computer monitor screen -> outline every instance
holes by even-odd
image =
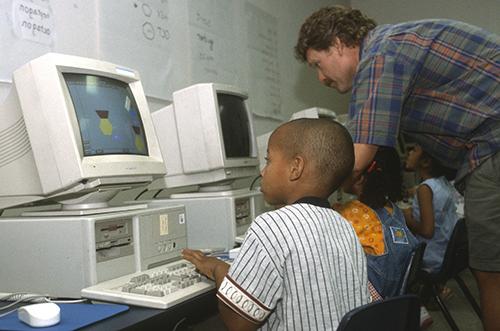
[[[217,96],[224,144],[226,157],[230,158],[237,157],[251,157],[251,147],[250,142],[251,138],[250,125],[248,116],[243,98],[228,94],[218,93]]]
[[[147,144],[142,121],[137,104],[128,84],[118,80],[106,77],[71,73],[62,73],[68,88],[77,118],[81,136],[84,156],[115,154],[126,154],[147,155]]]

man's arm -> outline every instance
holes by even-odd
[[[215,281],[217,288],[218,289],[228,272],[230,265],[214,257],[210,257],[197,250],[184,249],[182,252],[183,258],[194,264],[198,270],[209,278]],[[244,318],[220,300],[218,306],[221,318],[228,329],[228,330],[255,331],[260,325],[255,324]]]
[[[355,161],[353,172],[353,179],[357,179],[373,160],[378,149],[377,145],[364,144],[358,143],[354,143],[354,147]]]

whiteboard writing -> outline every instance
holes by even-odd
[[[216,39],[214,35],[208,32],[193,26],[190,27],[191,33],[191,42],[192,52],[191,65],[193,77],[195,80],[199,79],[209,81],[217,81],[218,71],[216,57],[217,59],[216,50]]]
[[[245,5],[245,10],[247,22],[247,47],[249,54],[248,68],[249,68],[250,91],[254,104],[254,112],[262,116],[266,116],[276,118],[281,118],[281,81],[278,58],[278,39],[277,34],[278,26],[276,17],[267,13],[255,6],[247,2]]]
[[[167,99],[171,98],[172,69],[173,30],[171,12],[168,1],[162,0],[130,0],[126,1],[98,1],[100,15],[98,20],[99,40],[99,57],[110,62],[126,66],[138,70],[143,80],[143,85],[149,96]]]
[[[54,22],[50,7],[39,6],[30,2],[17,0],[12,2],[12,17],[14,34],[21,39],[37,42],[46,45],[51,45],[53,41]]]
[[[156,39],[156,38],[165,40],[165,41],[170,39],[170,31],[168,25],[169,18],[167,9],[168,3],[161,1],[164,8],[160,7],[155,7],[154,5],[144,1],[134,1],[133,7],[141,12],[143,17],[142,28],[142,32],[144,39],[152,41]]]

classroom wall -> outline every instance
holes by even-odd
[[[372,18],[376,20],[378,24],[394,23],[412,20],[431,18],[444,18],[460,20],[483,28],[497,34],[500,34],[500,2],[497,0],[478,0],[474,1],[462,0],[421,0],[417,1],[411,0],[350,0],[351,6],[359,9]]]
[[[183,0],[124,0],[116,1],[94,0],[0,0],[0,47],[2,54],[0,65],[0,103],[10,89],[12,72],[24,63],[47,52],[57,52],[100,59],[132,68],[140,72],[146,94],[152,111],[169,104],[173,91],[198,82],[214,82],[236,85],[248,91],[250,107],[254,113],[255,127],[258,135],[270,131],[296,111],[315,106],[332,109],[340,113],[347,112],[348,98],[322,86],[316,79],[314,71],[294,58],[293,51],[299,28],[305,17],[318,8],[333,4],[348,4],[348,0]]]

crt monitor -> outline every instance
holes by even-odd
[[[80,57],[50,53],[29,62],[13,73],[13,87],[0,109],[0,209],[33,201],[49,199],[65,203],[89,207],[101,206],[113,190],[148,184],[155,178],[165,173],[162,156],[156,137],[149,110],[140,79],[136,71],[106,62]]]
[[[213,83],[204,83],[190,86],[173,93],[173,104],[157,111],[152,114],[153,120],[165,162],[167,173],[163,179],[156,181],[150,185],[150,189],[173,188],[197,185],[203,190],[227,189],[234,180],[258,175],[258,162],[252,118],[252,114],[247,106],[247,94],[237,87]]]

